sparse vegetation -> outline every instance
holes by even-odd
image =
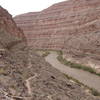
[[[63,55],[63,52],[61,51],[56,51],[56,50],[54,51],[58,53],[56,54],[60,55],[56,58],[63,64],[69,66],[72,68],[83,69],[81,70],[88,71],[89,72],[97,75],[100,76],[100,73],[96,73],[96,71],[92,68],[88,66],[83,65],[76,63],[70,62],[72,61],[66,61],[68,60],[64,59],[62,55]],[[76,79],[73,78],[65,74],[64,74],[69,80],[73,80],[75,82],[79,84],[77,85],[84,86],[84,88],[88,89],[91,94],[95,96],[100,96],[100,94],[96,89],[88,87],[89,86],[85,85]],[[45,57],[49,55],[47,54],[50,54],[49,50],[45,50],[45,53],[41,56]],[[50,49],[50,51],[51,51],[51,50]]]
[[[5,70],[2,68],[0,68],[0,74],[5,74]]]
[[[63,55],[60,55],[56,58],[63,64],[69,66],[72,68],[83,69],[81,70],[87,71],[96,75],[100,76],[100,73],[96,73],[96,71],[92,68],[88,66],[83,65],[76,63],[74,63],[70,61],[68,61],[61,56]]]
[[[92,94],[95,96],[100,96],[100,94],[96,89],[92,88],[90,89]]]
[[[63,55],[63,53],[60,49],[59,51],[56,51],[58,55]]]
[[[64,74],[69,80],[73,80],[74,82],[78,83],[79,86],[84,86],[84,88],[88,89],[92,95],[96,96],[100,96],[100,94],[96,89],[88,87],[89,86],[85,85],[77,80],[78,79],[71,78],[73,77],[66,75],[68,74]]]
[[[49,51],[45,51],[42,55],[42,57],[45,57],[49,55],[51,53]]]
[[[63,52],[60,50],[56,50],[44,49],[36,49],[36,51],[40,51],[45,53],[42,54],[42,57],[45,57],[49,55],[50,53],[50,51],[57,52],[58,55],[63,55]]]
[[[43,53],[42,57],[45,57],[49,55],[50,53],[50,51],[58,52],[57,53],[59,56],[57,58],[61,63],[72,68],[76,68],[79,69],[90,72],[90,73],[100,76],[100,73],[97,73],[94,69],[89,66],[84,65],[76,63],[69,61],[68,61],[64,58],[63,58],[62,54],[63,56],[63,52],[60,50],[40,50],[46,52],[44,53]]]

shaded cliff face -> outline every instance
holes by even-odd
[[[3,29],[10,33],[10,34],[20,38],[23,38],[24,36],[24,35],[20,28],[18,28],[13,20],[11,15],[4,9],[0,6],[0,27],[3,31]]]
[[[0,100],[51,100],[49,99],[58,100],[62,100],[62,96],[63,98],[63,100],[79,100],[77,99],[86,100],[99,100],[97,99],[91,95],[86,93],[84,88],[82,88],[79,84],[71,82],[61,73],[55,69],[50,65],[47,63],[46,63],[44,59],[35,54],[34,55],[34,50],[30,49],[28,50],[29,52],[28,54],[27,49],[27,41],[25,41],[23,33],[17,27],[11,17],[6,10],[0,7],[0,19],[1,17],[0,24]],[[9,23],[10,20],[10,25]]]
[[[43,48],[44,49],[61,49],[65,51],[65,53],[67,56],[66,58],[76,61],[77,57],[78,58],[83,60],[79,62],[84,63],[90,66],[94,67],[98,69],[100,64],[99,62],[100,58],[100,14],[100,0],[70,0],[68,1],[62,2],[54,5],[40,12],[35,13],[33,12],[28,13],[16,16],[14,19],[16,21],[17,25],[21,27],[23,29],[28,40],[29,45],[39,49]]]
[[[26,93],[25,91],[27,90],[23,84],[22,75],[23,69],[24,71],[26,66],[27,68],[27,64],[28,54],[26,48],[27,50],[27,45],[26,41],[27,42],[23,33],[23,31],[17,27],[11,16],[6,10],[1,7],[0,8],[0,100],[9,100],[7,99],[11,100],[12,99],[6,96],[9,94],[10,94],[14,93],[18,95],[21,95],[22,93],[22,91],[24,91],[23,94],[27,94]]]
[[[10,49],[10,47],[11,47],[15,44],[20,42],[24,42],[24,44],[26,40],[22,30],[16,26],[15,22],[13,21],[12,17],[6,10],[1,7],[0,8],[0,43],[3,47],[7,49],[7,48]]]

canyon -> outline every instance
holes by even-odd
[[[84,87],[75,82],[70,81],[66,76],[61,73],[61,72],[54,68],[41,57],[40,56],[36,54],[34,49],[28,47],[28,45],[26,37],[24,35],[23,31],[19,28],[18,27],[13,20],[11,15],[5,9],[0,6],[0,100],[62,100],[62,96],[63,98],[63,100],[99,100],[99,98],[94,96],[89,93],[91,92],[86,92],[87,88]]]
[[[14,19],[16,23],[24,32],[28,42],[28,45],[33,47],[35,49],[45,49],[58,50],[62,50],[64,54],[66,59],[73,62],[83,64],[87,66],[89,66],[93,68],[98,72],[100,72],[100,61],[99,63],[100,57],[100,0],[69,0],[67,1],[61,2],[53,5],[42,11],[38,12],[31,12],[19,15],[14,17]]]

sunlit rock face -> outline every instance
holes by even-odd
[[[77,96],[83,99],[89,98],[86,100],[97,100],[96,98],[91,95],[88,95],[85,91],[85,89],[82,89],[78,84],[74,83],[71,82],[58,71],[52,67],[47,63],[46,63],[44,59],[33,53],[34,50],[30,50],[30,49],[27,51],[27,42],[23,33],[16,25],[11,16],[6,10],[1,7],[0,8],[0,100],[47,100],[50,98],[54,99],[52,100],[62,99],[62,95],[64,100],[68,99],[73,100],[73,98],[76,100],[77,100]],[[28,52],[28,51],[30,51],[30,55]],[[69,93],[66,92],[71,92],[71,94]],[[77,90],[77,94],[76,92]]]
[[[34,53],[34,50],[32,49],[27,48],[27,42],[23,33],[16,25],[14,21],[12,19],[11,15],[9,15],[7,11],[4,9],[0,7],[0,52],[0,100],[47,100],[51,99],[56,100],[62,100],[62,96],[63,98],[63,100],[79,100],[77,99],[86,100],[98,100],[97,98],[86,92],[86,89],[82,87],[77,83],[69,81],[63,74],[54,68],[49,64],[41,57]]]
[[[60,49],[65,51],[65,54],[68,54],[66,58],[73,58],[78,57],[79,59],[82,58],[82,63],[84,63],[90,66],[91,65],[95,66],[95,68],[98,68],[99,64],[100,56],[100,0],[68,0],[70,1],[66,1],[55,4],[48,8],[40,12],[32,12],[16,16],[14,19],[16,21],[17,25],[23,29],[26,36],[28,40],[29,45],[39,49],[43,48],[44,49]]]
[[[33,46],[36,48],[50,48],[55,49],[53,48],[61,49],[66,48],[66,45],[69,44],[67,47],[69,47],[70,43],[71,43],[72,48],[74,46],[75,49],[80,47],[77,47],[83,45],[87,47],[89,47],[85,45],[90,44],[95,45],[95,44],[99,45],[99,39],[98,41],[99,35],[99,23],[100,1],[98,0],[70,0],[68,1],[62,2],[54,5],[40,12],[32,12],[16,16],[14,19],[16,21],[17,25],[21,27],[24,31],[29,41],[29,45]],[[93,42],[97,42],[98,43],[91,43]],[[87,52],[88,51],[87,49],[89,48],[86,48]],[[75,39],[76,41],[73,40]],[[77,44],[77,46],[76,45],[74,44]],[[81,40],[81,44],[80,42]],[[91,51],[93,51],[92,49]]]

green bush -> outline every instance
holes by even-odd
[[[69,66],[72,68],[83,69],[81,70],[88,71],[89,72],[97,75],[100,76],[100,73],[96,73],[96,71],[92,68],[88,66],[83,65],[76,63],[74,63],[70,61],[68,61],[61,56],[63,55],[60,55],[56,58],[63,64]]]
[[[100,96],[100,93],[95,89],[91,88],[91,93],[95,96]]]
[[[99,93],[96,89],[88,87],[89,86],[85,85],[76,79],[71,77],[66,74],[64,74],[69,80],[73,80],[75,82],[80,86],[83,86],[87,89],[89,89],[91,94],[95,96],[100,96],[100,91]]]
[[[58,55],[63,55],[63,53],[60,49],[59,51],[56,51]]]
[[[5,70],[2,68],[0,68],[0,74],[5,74]]]
[[[45,57],[49,55],[51,53],[49,51],[45,51],[42,55],[42,57]]]

